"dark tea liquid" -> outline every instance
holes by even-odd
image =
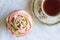
[[[44,5],[43,3],[43,8],[46,13],[47,14],[51,16],[57,16],[55,15],[59,14],[60,10],[60,0],[45,0]]]

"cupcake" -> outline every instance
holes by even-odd
[[[19,37],[19,36],[23,36],[27,34],[32,30],[33,24],[33,19],[32,18],[26,11],[22,10],[16,10],[12,12],[7,16],[6,20],[7,26],[8,31],[15,35]]]

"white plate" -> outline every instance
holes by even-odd
[[[43,0],[33,0],[32,7],[33,12],[35,17],[42,23],[48,25],[54,25],[60,23],[60,15],[52,17],[53,16],[49,16],[45,14],[44,13],[41,8],[43,6],[41,5]]]

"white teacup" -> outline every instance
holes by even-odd
[[[58,15],[51,16],[47,14],[49,13],[46,13],[43,7],[44,5],[45,0],[42,0],[41,8],[43,13],[48,16],[52,17],[56,17],[60,15],[60,11],[59,13],[56,14]]]
[[[39,21],[44,24],[51,25],[57,24],[60,23],[60,15],[52,16],[48,15],[45,11],[43,7],[45,0],[34,0],[32,5],[33,9],[32,7],[33,11],[33,12],[35,16],[38,20]],[[59,12],[59,14],[60,14],[60,13]]]

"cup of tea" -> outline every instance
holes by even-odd
[[[42,3],[41,7],[42,11],[45,15],[52,16],[52,17],[55,16],[53,17],[60,15],[60,1],[58,0],[43,0]]]
[[[60,23],[60,0],[33,0],[32,7],[33,11],[32,9],[34,15],[39,22],[43,24],[52,25],[54,25]]]

